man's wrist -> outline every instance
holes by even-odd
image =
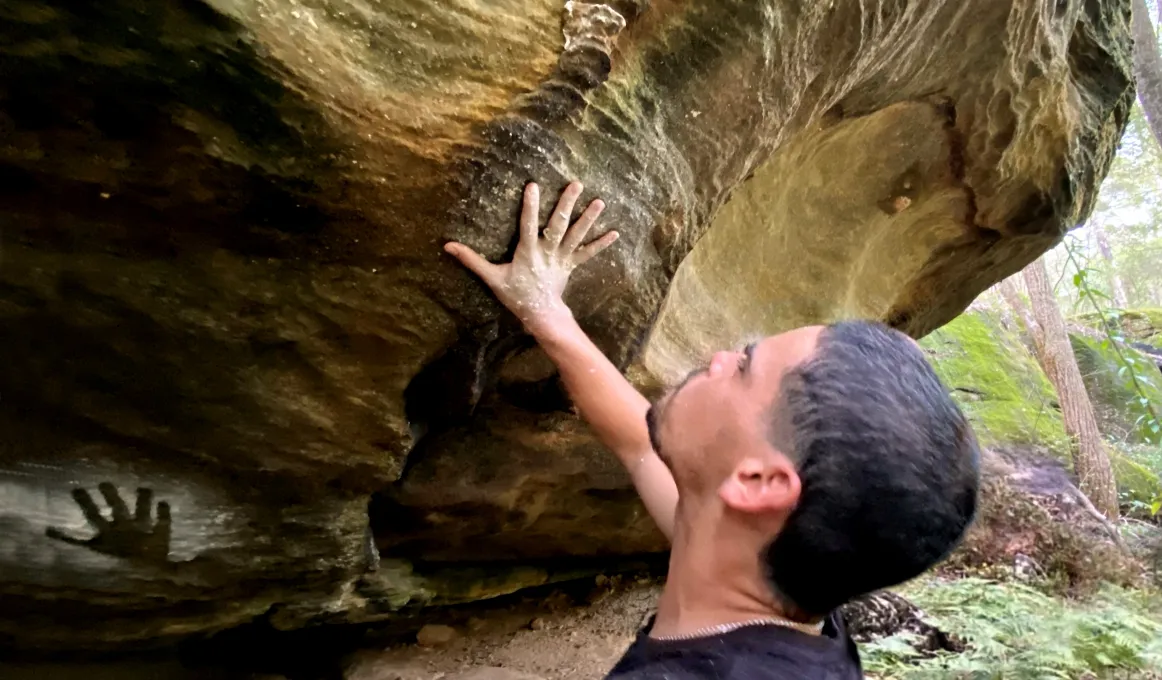
[[[577,325],[571,311],[563,301],[558,302],[527,316],[522,320],[526,331],[539,341],[551,341],[569,332]]]

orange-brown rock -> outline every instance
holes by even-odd
[[[622,232],[618,244],[575,276],[566,298],[597,343],[647,393],[700,363],[710,350],[797,325],[853,316],[878,317],[919,337],[953,317],[982,289],[1027,264],[1088,215],[1132,103],[1127,0],[1064,2],[980,0],[616,0],[606,4],[553,0],[174,0],[71,3],[60,0],[9,0],[0,11],[0,575],[1,641],[14,646],[66,648],[158,643],[267,616],[277,626],[390,616],[403,608],[487,597],[664,547],[616,465],[572,413],[549,364],[477,282],[440,250],[453,237],[499,259],[512,250],[520,188],[535,179],[551,194],[575,178],[608,203],[605,224]]]

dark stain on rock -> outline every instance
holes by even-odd
[[[498,386],[497,390],[499,395],[508,402],[522,409],[535,413],[570,412],[572,408],[572,403],[559,377],[555,375],[544,380],[530,383],[516,382]]]
[[[527,346],[529,338],[519,330],[516,320],[507,315],[499,319],[470,330],[440,357],[431,362],[412,379],[404,393],[407,418],[411,424],[425,434],[461,426],[469,420],[481,398],[495,386],[497,370],[507,357]]]
[[[310,194],[318,188],[306,180],[282,178],[257,171],[248,174],[249,184],[246,203],[239,216],[248,223],[270,228],[292,236],[305,236],[320,235],[330,218]]]

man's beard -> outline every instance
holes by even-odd
[[[663,462],[669,467],[669,463],[660,442],[660,420],[663,402],[669,403],[680,390],[693,378],[707,372],[707,367],[693,370],[676,386],[659,399],[651,403],[645,415],[649,440],[654,451]]]
[[[665,458],[660,445],[660,440],[659,431],[660,427],[658,422],[659,412],[658,403],[655,402],[650,405],[645,416],[648,434],[651,445],[654,451],[664,462]]]

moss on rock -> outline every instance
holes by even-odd
[[[1017,331],[1006,327],[1000,320],[985,312],[969,312],[925,337],[920,343],[928,353],[939,376],[953,392],[954,397],[971,421],[982,445],[989,447],[1020,445],[1046,449],[1061,460],[1070,460],[1069,447],[1060,412],[1056,407],[1056,394],[1032,354],[1023,344]]]
[[[1123,311],[1118,315],[1119,325],[1128,340],[1152,345],[1156,347],[1162,348],[1162,308],[1142,308]],[[1078,322],[1095,329],[1101,330],[1101,315],[1092,312],[1075,317]]]
[[[1150,428],[1158,426],[1148,415],[1147,409],[1140,400],[1146,398],[1155,411],[1162,408],[1162,378],[1151,358],[1124,344],[1114,348],[1109,340],[1080,333],[1071,333],[1070,340],[1089,395],[1104,433],[1113,438],[1134,443],[1158,443],[1159,435]],[[1121,356],[1135,368],[1137,388],[1125,368]]]
[[[1140,514],[1142,508],[1149,508],[1157,499],[1162,498],[1162,480],[1158,471],[1143,463],[1140,456],[1135,456],[1133,449],[1123,450],[1115,447],[1111,452],[1111,461],[1118,487],[1120,503],[1129,508],[1130,514]],[[1146,511],[1147,517],[1151,515],[1152,511]]]
[[[1162,308],[1147,308],[1125,312],[1122,316],[1122,325],[1124,330],[1131,339],[1149,344],[1162,348]]]

